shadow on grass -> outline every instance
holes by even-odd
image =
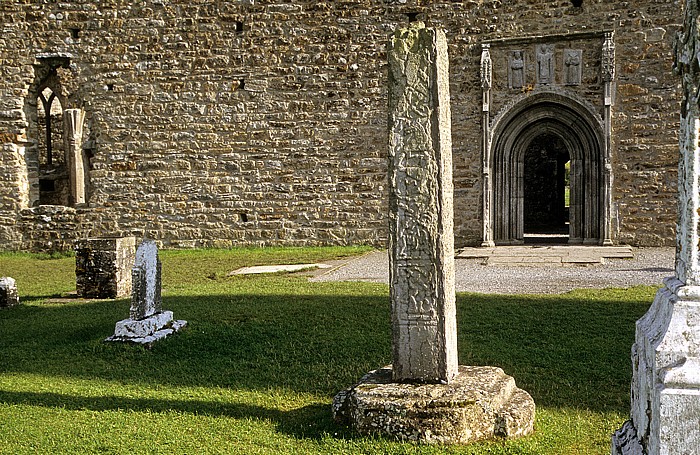
[[[204,401],[198,400],[168,400],[129,398],[116,396],[89,397],[40,392],[9,392],[0,390],[0,402],[22,405],[49,407],[78,411],[114,411],[127,410],[135,412],[164,413],[172,412],[194,414],[204,416],[267,420],[274,423],[279,431],[298,438],[319,437],[325,433],[338,430],[333,424],[330,407],[325,404],[314,404],[287,411],[273,409],[242,403]]]
[[[128,314],[128,301],[116,301],[61,305],[23,306],[0,312],[0,343],[4,357],[0,371],[108,380],[134,384],[215,387],[263,391],[275,388],[330,396],[356,382],[365,372],[390,362],[391,344],[389,304],[387,296],[327,295],[258,295],[249,294],[196,297],[165,296],[163,308],[173,310],[176,318],[189,320],[190,328],[148,350],[135,346],[101,342],[114,331],[114,323]],[[629,354],[634,335],[634,323],[650,305],[649,291],[628,298],[624,291],[590,291],[579,295],[539,296],[458,295],[458,320],[460,364],[499,366],[515,377],[518,385],[531,393],[539,406],[627,412],[630,375]],[[29,403],[44,406],[62,405],[100,409],[170,409],[219,415],[267,417],[283,425],[292,421],[285,412],[234,404],[126,399],[118,397],[86,398],[48,394],[0,392],[0,401]],[[327,407],[314,406],[294,412],[305,413],[301,423],[320,426],[331,417]]]

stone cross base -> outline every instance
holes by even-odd
[[[0,280],[0,307],[10,307],[20,304],[18,292],[15,280],[10,277],[2,277]]]
[[[392,383],[392,370],[389,366],[371,372],[362,378],[359,384],[337,394],[333,401],[333,414],[336,421],[350,425],[361,434],[381,434],[403,440],[445,444],[464,444],[486,439],[501,438],[509,439],[528,435],[534,430],[535,403],[528,393],[516,387],[514,379],[496,367],[459,366],[457,377],[448,384],[414,384]]]
[[[113,342],[128,342],[150,346],[155,342],[164,338],[180,330],[186,326],[187,322],[183,320],[173,320],[173,313],[170,311],[163,311],[144,319],[137,320],[127,319],[117,322],[115,328],[115,334],[104,341]]]
[[[685,286],[678,278],[673,277],[665,280],[665,287],[659,290],[649,310],[636,324],[635,343],[632,348],[633,376],[631,390],[632,403],[631,418],[613,437],[611,453],[615,455],[658,455],[669,454],[700,455],[700,365],[700,286]]]

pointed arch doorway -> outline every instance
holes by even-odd
[[[541,93],[526,98],[495,120],[490,148],[485,164],[488,178],[485,184],[484,215],[485,219],[484,244],[512,245],[525,243],[525,233],[559,233],[568,244],[608,244],[610,175],[605,170],[606,142],[600,120],[593,111],[573,100],[559,94]]]

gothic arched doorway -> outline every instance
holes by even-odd
[[[525,232],[561,232],[568,236],[568,243],[602,244],[605,240],[605,226],[609,221],[605,200],[609,192],[609,179],[604,174],[604,137],[599,119],[589,110],[573,100],[557,94],[545,93],[526,98],[495,121],[488,163],[492,179],[486,213],[489,222],[491,239],[483,240],[503,245],[524,243]],[[566,209],[566,170],[569,166],[569,207]]]

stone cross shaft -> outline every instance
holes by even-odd
[[[685,27],[676,42],[675,69],[682,78],[684,97],[681,105],[680,152],[678,186],[677,242],[675,276],[665,280],[665,286],[659,290],[649,310],[636,324],[635,342],[632,348],[631,418],[613,437],[611,454],[616,455],[700,455],[700,195],[700,59],[700,30],[699,26],[700,6],[698,0],[687,0],[685,6]]]
[[[678,179],[678,190],[679,206],[677,234],[676,277],[687,286],[700,286],[700,150],[699,145],[700,109],[699,105],[700,73],[697,69],[700,43],[697,36],[700,31],[696,22],[687,18],[685,30],[676,43],[676,56],[675,67],[683,79],[684,94],[681,115],[679,172]],[[687,16],[697,19],[699,7],[695,1],[687,1]]]
[[[161,263],[158,257],[158,250],[155,242],[148,240],[144,240],[138,248],[136,252],[136,257],[134,265],[132,269],[132,299],[130,311],[130,318],[134,320],[139,320],[144,319],[161,312],[162,308],[161,285]]]
[[[411,28],[399,30],[391,36],[388,48],[389,72],[389,207],[390,275],[393,339],[393,380],[398,382],[448,383],[458,372],[454,275],[453,204],[450,109],[447,45],[444,33],[417,23]]]

